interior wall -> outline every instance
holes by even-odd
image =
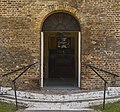
[[[49,49],[56,49],[57,39],[56,33],[59,33],[57,32],[44,32],[44,78],[49,78],[49,71],[48,73],[49,69]],[[66,36],[71,37],[71,48],[74,49],[75,55],[74,53],[75,65],[75,78],[77,78],[78,72],[77,68],[78,69],[77,65],[78,67],[78,57],[77,59],[78,55],[78,32],[64,32],[65,37]]]

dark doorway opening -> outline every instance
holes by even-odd
[[[69,14],[61,12],[59,12],[51,15],[46,19],[43,25],[44,39],[44,87],[77,87],[78,81],[78,33],[80,30],[79,24],[75,18]]]
[[[44,64],[46,69],[43,71],[45,71],[44,78],[45,78],[44,82],[44,86],[75,86],[73,87],[77,86],[77,77],[78,79],[77,73],[78,65],[77,60],[78,54],[77,50],[78,51],[77,45],[78,47],[78,32],[45,32],[44,35],[44,44],[45,42],[44,51]]]
[[[56,41],[55,46],[56,44],[55,48],[51,49],[53,48],[49,47],[49,78],[74,78],[75,76],[75,66],[74,47],[73,49],[71,44],[73,44],[72,40],[71,38],[73,37],[67,36],[66,37],[65,33],[62,33],[58,32],[57,34],[56,32],[56,37],[54,38]],[[51,41],[51,38],[49,38],[50,42],[49,40],[49,46],[51,46],[51,44],[55,44]]]

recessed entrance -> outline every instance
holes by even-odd
[[[79,32],[80,30],[79,25],[75,18],[69,14],[61,12],[50,15],[47,19],[46,19],[43,25],[43,31],[41,34],[41,85],[45,87],[79,87],[80,80],[79,82],[80,76],[80,60],[79,58],[80,54],[79,41],[80,43]]]

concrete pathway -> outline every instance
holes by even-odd
[[[91,111],[87,110],[89,111],[84,110],[74,111],[75,110],[69,111],[71,110],[65,111],[67,110],[60,110],[62,111],[58,110],[60,111],[55,110],[49,111],[51,110],[46,111],[46,110],[43,111],[42,109],[41,111],[39,110],[37,111],[24,111],[27,112],[97,112],[95,111]]]
[[[24,112],[25,109],[19,109],[15,112]]]
[[[26,110],[22,112],[98,112],[92,109],[80,109],[78,110]]]
[[[97,112],[97,111],[92,109],[88,109],[74,110],[39,110],[37,109],[35,110],[36,109],[32,110],[27,109],[29,110],[25,109],[27,110],[23,109],[20,109],[15,112]]]

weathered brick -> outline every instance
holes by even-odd
[[[92,64],[99,68],[115,73],[119,75],[120,73],[120,33],[120,13],[119,0],[0,0],[0,74],[3,74],[13,70],[21,67],[24,65],[30,64],[36,61],[40,61],[40,32],[44,21],[47,16],[56,11],[61,11],[70,13],[77,18],[80,23],[82,36],[82,44],[81,49],[82,47],[81,53],[82,61],[88,63]],[[82,65],[81,80],[81,89],[97,89],[103,87],[103,83],[96,74],[89,69]],[[40,63],[39,64],[27,71],[24,76],[19,79],[18,84],[19,88],[36,88],[40,86],[40,81],[39,83],[40,77],[39,67]],[[111,81],[111,75],[101,73],[106,80]],[[6,78],[4,78],[2,84],[6,84],[8,87],[7,80],[11,80],[11,76]],[[120,78],[117,78],[118,81],[116,86],[120,86]],[[15,76],[13,74],[13,79]]]

